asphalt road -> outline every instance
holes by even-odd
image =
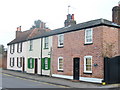
[[[13,76],[5,74],[2,74],[2,88],[65,88],[65,87],[60,85],[56,85],[48,83],[37,81],[32,80],[18,77]],[[0,75],[1,77],[1,73]]]

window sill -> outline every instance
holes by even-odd
[[[44,48],[44,50],[46,49],[50,49],[48,48]]]
[[[34,50],[30,50],[28,51],[32,51]]]
[[[85,72],[84,70],[83,74],[92,74],[92,72]]]
[[[94,43],[86,43],[83,45],[92,45]]]
[[[58,46],[58,48],[63,48],[65,46]]]
[[[65,72],[62,70],[56,70],[59,72]]]
[[[9,54],[13,54],[15,53],[11,53]]]

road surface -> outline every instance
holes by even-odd
[[[23,78],[17,77],[10,75],[6,74],[1,74],[0,72],[0,77],[2,75],[2,88],[67,88],[65,86],[57,85],[44,82],[37,81]]]

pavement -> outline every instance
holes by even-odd
[[[119,88],[120,90],[120,84],[113,84],[105,85],[93,83],[78,81],[70,80],[59,78],[53,77],[43,76],[32,74],[25,73],[16,71],[6,70],[3,69],[2,72],[4,74],[13,75],[11,76],[19,77],[23,78],[37,81],[44,82],[52,84],[64,86],[70,88]]]

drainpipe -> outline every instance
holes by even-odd
[[[42,75],[42,52],[43,42],[43,38],[41,38],[41,77]]]
[[[50,60],[51,58],[50,63],[50,77],[52,77],[52,46],[50,49]]]

